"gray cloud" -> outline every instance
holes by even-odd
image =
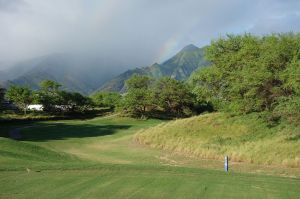
[[[253,26],[249,31],[258,34],[276,33],[291,32],[299,32],[300,30],[300,14],[294,14],[291,14],[273,17],[267,17],[262,19]]]
[[[17,11],[20,7],[24,6],[27,4],[22,0],[0,0],[0,12],[13,12]]]
[[[210,40],[228,33],[237,33],[251,32],[257,34],[264,34],[272,32],[278,32],[299,31],[300,27],[300,1],[296,0],[212,0],[208,1],[200,0],[115,0],[53,0],[49,1],[31,0],[0,0],[0,62],[15,61],[57,52],[71,52],[100,57],[107,60],[116,61],[125,67],[133,67],[150,64],[167,58],[186,45],[192,43],[200,46],[208,44]]]

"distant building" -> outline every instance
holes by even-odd
[[[39,104],[31,104],[33,105],[28,105],[27,109],[29,110],[36,111],[43,111],[44,108],[43,105]]]

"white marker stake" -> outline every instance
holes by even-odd
[[[224,164],[224,168],[225,172],[228,172],[228,156],[225,156]]]

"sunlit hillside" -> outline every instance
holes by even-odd
[[[163,149],[190,156],[212,159],[223,159],[227,154],[232,162],[243,162],[264,164],[271,165],[280,165],[292,167],[300,167],[300,146],[299,127],[294,126],[283,123],[277,126],[268,126],[257,114],[253,114],[245,116],[238,116],[234,117],[223,113],[212,113],[185,119],[176,120],[171,122],[161,124],[146,130],[142,130],[136,134],[135,139],[138,142],[151,147]]]

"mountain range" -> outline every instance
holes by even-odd
[[[208,62],[204,58],[204,48],[199,48],[193,45],[188,45],[174,56],[161,64],[156,63],[150,66],[132,69],[118,75],[117,65],[114,66],[110,63],[106,63],[102,61],[90,60],[83,60],[67,54],[54,54],[33,59],[19,63],[8,69],[10,70],[0,71],[0,84],[5,87],[7,87],[12,84],[22,85],[26,85],[34,89],[38,89],[40,81],[47,79],[56,81],[63,85],[63,88],[67,90],[80,92],[84,94],[89,94],[98,91],[108,91],[125,92],[125,81],[135,74],[146,75],[154,78],[158,78],[164,76],[168,76],[180,80],[184,80],[188,78],[193,71],[200,67],[208,66]]]
[[[142,75],[146,75],[151,77],[156,78],[167,76],[174,78],[178,80],[186,80],[191,74],[194,71],[200,67],[204,67],[210,64],[205,60],[204,55],[205,48],[199,48],[191,44],[184,48],[174,56],[166,61],[160,64],[156,63],[152,65],[147,67],[143,67],[130,70],[128,70],[112,79],[99,88],[100,91],[108,91],[125,92],[125,81],[135,74]]]

